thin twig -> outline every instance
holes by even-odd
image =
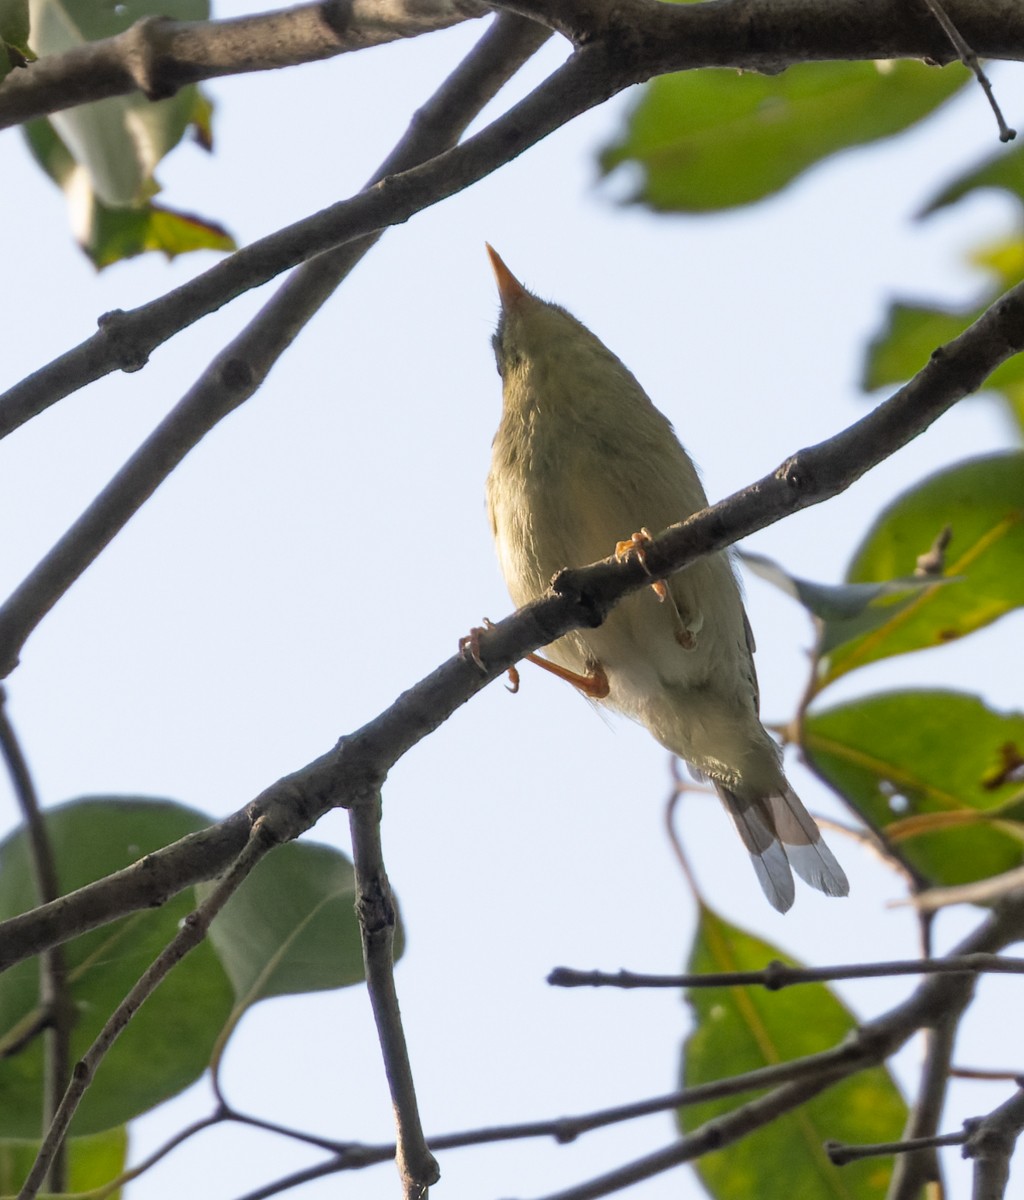
[[[118,1176],[102,1187],[90,1191],[88,1200],[102,1200],[106,1197],[122,1191],[127,1184],[140,1177],[155,1166],[177,1148],[196,1135],[229,1119],[228,1114],[219,1109],[206,1117],[198,1119],[181,1129],[144,1159]]]
[[[39,955],[39,1024],[43,1032],[44,1073],[41,1117],[41,1130],[45,1131],[51,1123],[70,1079],[71,1031],[76,1017],[68,980],[67,965],[62,946],[52,946]],[[61,892],[57,865],[36,790],[18,738],[8,715],[6,690],[0,685],[0,751],[6,763],[25,828],[38,901],[41,905],[58,899]],[[44,1181],[47,1190],[58,1193],[66,1190],[67,1160],[62,1145],[53,1159]]]
[[[697,974],[662,975],[637,973],[624,970],[616,972],[584,971],[563,967],[553,969],[546,979],[549,984],[560,987],[666,988],[681,989],[727,987],[759,985],[768,990],[779,990],[790,985],[854,979],[936,974],[1024,974],[1024,959],[987,954],[968,956],[902,960],[865,964],[835,965],[815,968],[790,966],[774,960],[761,970]]]
[[[968,1067],[952,1065],[950,1069],[950,1075],[954,1078],[969,1080],[992,1082],[1001,1082],[1017,1080],[1022,1076],[1022,1072],[1009,1069],[995,1069]]]
[[[356,910],[360,927],[367,984],[392,1100],[397,1132],[396,1160],[406,1200],[420,1200],[440,1176],[439,1168],[425,1141],[394,978],[393,944],[398,914],[384,864],[380,831],[381,804],[379,791],[372,791],[350,807],[349,814],[356,887]]]
[[[825,1142],[825,1149],[830,1161],[837,1166],[842,1166],[855,1161],[873,1157],[910,1154],[926,1149],[932,1149],[964,1144],[969,1136],[967,1130],[956,1133],[923,1137],[902,1139],[896,1142],[868,1144],[855,1146],[836,1142]]]
[[[211,893],[182,923],[178,933],[143,973],[106,1022],[87,1052],[75,1065],[70,1084],[46,1133],[34,1163],[18,1195],[18,1200],[34,1200],[55,1155],[65,1138],[71,1121],[100,1064],[138,1009],[180,961],[204,939],[213,919],[263,857],[282,840],[293,835],[290,814],[280,813],[280,827],[263,815],[253,823],[249,842]]]
[[[923,0],[949,39],[963,64],[974,73],[985,94],[989,104],[997,121],[1000,141],[1006,143],[1016,138],[1016,131],[1008,126],[1005,121],[988,78],[982,67],[977,55],[961,34],[939,0]]]
[[[885,1061],[921,1028],[933,1024],[944,1012],[957,1011],[971,994],[975,979],[961,974],[934,974],[921,982],[910,999],[877,1018],[861,1025],[848,1041],[802,1060],[805,1066],[815,1065],[818,1073],[777,1088],[761,1098],[715,1118],[670,1146],[586,1183],[548,1196],[543,1200],[594,1200],[736,1141],[848,1076]],[[1024,899],[1018,897],[991,916],[953,951],[952,958],[969,958],[979,953],[990,954],[1020,938],[1024,922]],[[980,1144],[978,1153],[995,1162],[997,1151]],[[1015,1118],[1016,1112],[1007,1116],[1008,1124]]]
[[[589,1113],[552,1119],[538,1120],[430,1136],[427,1143],[436,1152],[476,1146],[539,1138],[552,1138],[559,1144],[567,1144],[590,1132],[627,1121],[654,1115],[819,1075],[822,1065],[813,1058],[779,1064],[675,1092]],[[250,1200],[278,1194],[310,1179],[393,1161],[396,1154],[396,1144],[340,1143],[332,1160],[281,1178],[239,1199]]]

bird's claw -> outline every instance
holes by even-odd
[[[473,662],[481,672],[486,673],[487,668],[482,659],[480,652],[480,639],[483,633],[494,628],[494,623],[488,618],[484,618],[482,625],[471,629],[469,634],[459,639],[459,653],[465,658]],[[506,687],[513,694],[518,692],[520,684],[520,677],[516,666],[512,665],[507,670],[509,681]]]
[[[684,616],[669,591],[667,583],[663,580],[655,580],[650,585],[659,601],[663,603],[668,600],[673,611],[673,622],[675,626],[675,640],[685,650],[694,650],[697,645],[697,634],[703,622],[700,615],[689,621]],[[647,528],[641,528],[638,532],[634,533],[629,540],[621,541],[616,544],[615,555],[620,561],[634,555],[647,573],[651,574],[646,559],[647,546],[654,539]]]
[[[474,663],[480,671],[486,673],[487,669],[480,654],[480,639],[483,633],[495,627],[488,617],[483,619],[483,625],[471,628],[469,634],[459,639],[458,647],[460,655]]]
[[[624,560],[631,556],[636,556],[644,570],[649,574],[651,573],[646,563],[646,551],[648,544],[654,539],[648,529],[642,527],[638,532],[634,532],[629,539],[616,543],[615,552],[615,557],[620,560]],[[658,592],[658,583],[654,587]]]

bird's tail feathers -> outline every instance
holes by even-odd
[[[780,912],[786,912],[794,900],[794,883],[790,867],[808,884],[830,896],[848,895],[849,886],[845,873],[821,837],[820,830],[788,784],[783,792],[754,799],[745,799],[718,781],[715,787],[750,854],[757,877],[769,902]]]
[[[803,880],[813,887],[830,896],[846,896],[849,891],[849,884],[845,873],[823,839],[816,823],[792,789],[787,786],[783,793],[768,797],[768,803],[778,836],[783,844],[792,867]]]

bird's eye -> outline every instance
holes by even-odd
[[[503,330],[500,326],[491,339],[494,352],[498,374],[503,378],[507,369],[519,360],[519,355],[509,350],[505,343],[505,339],[503,335]]]

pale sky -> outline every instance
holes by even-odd
[[[223,817],[366,721],[450,654],[471,626],[509,612],[484,516],[483,487],[501,396],[489,342],[498,303],[482,244],[489,240],[528,287],[572,310],[631,367],[697,460],[713,500],[770,471],[793,450],[836,433],[867,410],[856,383],[861,355],[891,296],[967,302],[982,284],[963,264],[967,248],[1010,229],[1015,210],[1004,197],[979,196],[917,226],[910,217],[952,174],[997,149],[994,121],[973,87],[918,133],[833,160],[765,204],[715,218],[659,218],[615,204],[623,184],[596,186],[595,159],[632,97],[586,115],[480,185],[388,233],[292,348],[259,393],[204,441],[32,636],[8,685],[11,711],[46,803],[97,792],[167,796]],[[676,993],[554,992],[543,980],[553,965],[675,972],[688,954],[695,908],[662,833],[667,757],[642,729],[597,717],[564,685],[526,667],[519,696],[493,685],[400,763],[385,786],[384,854],[406,918],[409,948],[396,976],[428,1134],[590,1111],[673,1089],[687,1014]],[[419,105],[484,30],[478,21],[448,32],[291,71],[214,82],[216,155],[181,146],[159,170],[164,202],[222,221],[245,243],[351,193],[374,171]],[[0,443],[1,588],[8,593],[264,298],[248,295],[163,346],[141,374],[107,377]],[[229,1050],[225,1083],[237,1107],[332,1137],[379,1142],[392,1136],[390,1107],[364,988],[260,1004],[244,1021]],[[10,131],[0,141],[8,295],[3,377],[11,383],[90,334],[99,313],[152,299],[213,261],[213,256],[136,260],[97,274],[70,241],[63,200]],[[829,837],[853,884],[849,901],[830,901],[802,886],[789,916],[771,911],[718,802],[695,795],[683,806],[683,836],[709,903],[811,963],[913,955],[917,945],[898,880],[839,835]],[[840,498],[761,533],[748,544],[801,576],[836,582],[871,518],[901,489],[959,458],[1004,447],[1007,429],[994,403],[972,399]],[[564,1188],[672,1141],[667,1115],[589,1135],[570,1146],[525,1142],[444,1154],[438,1200],[525,1200]],[[241,1129],[196,1138],[128,1192],[161,1200],[198,1188],[206,1200],[228,1200],[312,1159],[302,1148]],[[884,687],[956,685],[1006,709],[1020,704],[1018,681],[1002,668],[1019,613],[965,643],[864,671],[825,694],[824,704]],[[787,720],[802,690],[811,631],[800,609],[757,579],[746,580],[766,720]],[[132,1128],[138,1157],[212,1106],[204,1081]],[[1007,1048],[986,1043],[985,1021],[1005,984],[987,979],[958,1059],[1000,1065]],[[390,1167],[307,1186],[302,1197],[395,1197]],[[860,1013],[872,1016],[910,992],[911,983],[869,982],[838,989]],[[703,1193],[686,1168],[631,1190],[637,1200],[687,1200]],[[1006,1088],[964,1084],[945,1129],[1004,1100]],[[810,809],[842,817],[841,808],[793,760],[791,778]],[[1021,71],[993,72],[1010,124],[1024,120]],[[940,949],[974,926],[974,914],[951,912],[937,923]],[[537,81],[565,52],[555,39],[508,92]],[[312,836],[347,849],[345,816],[333,815]],[[17,820],[6,782],[0,792],[3,829]],[[948,1169],[962,1196],[968,1169],[953,1152]],[[911,1046],[899,1060],[912,1081],[920,1053]]]

